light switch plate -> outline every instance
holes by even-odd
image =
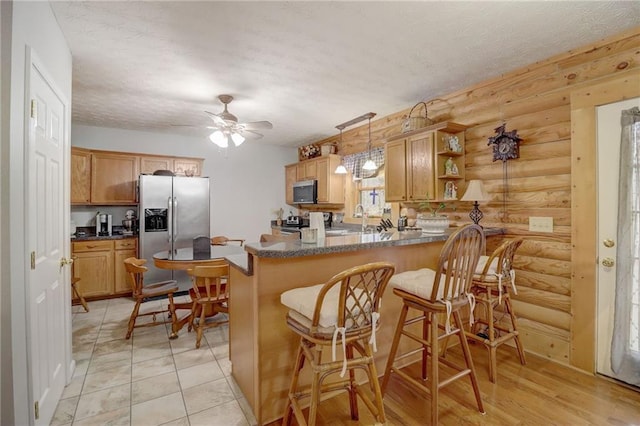
[[[534,232],[544,232],[553,233],[553,217],[529,217],[529,231]]]

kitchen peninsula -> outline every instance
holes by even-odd
[[[280,302],[280,294],[290,289],[323,283],[337,273],[351,267],[376,261],[388,261],[395,264],[396,272],[436,266],[440,251],[452,229],[445,234],[412,236],[399,234],[367,234],[357,233],[320,239],[317,244],[304,244],[299,241],[270,243],[247,243],[245,249],[248,255],[226,257],[230,264],[230,317],[229,334],[232,374],[251,406],[259,424],[269,423],[281,417],[283,412],[295,358],[299,337],[288,329],[285,321],[287,310]],[[401,300],[388,289],[383,297],[379,330],[377,336],[376,368],[381,375],[388,355],[394,330],[401,306]],[[503,229],[486,229],[487,238],[499,238]],[[308,371],[304,370],[300,377],[301,383],[309,383]]]

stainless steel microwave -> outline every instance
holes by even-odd
[[[317,204],[317,180],[306,180],[304,181],[300,181],[293,184],[293,199],[294,203],[299,204]]]

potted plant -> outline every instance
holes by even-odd
[[[418,215],[417,224],[418,227],[422,228],[424,233],[439,234],[444,233],[449,226],[449,221],[447,216],[438,214],[440,211],[446,207],[445,203],[434,201],[426,201],[419,204],[418,209],[421,211],[426,211],[429,213],[422,213]]]

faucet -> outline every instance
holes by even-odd
[[[359,209],[361,210],[362,223],[361,228],[362,232],[365,233],[367,228],[367,216],[365,212],[364,208],[362,204],[357,204],[355,208],[354,214],[358,215],[357,214]]]

